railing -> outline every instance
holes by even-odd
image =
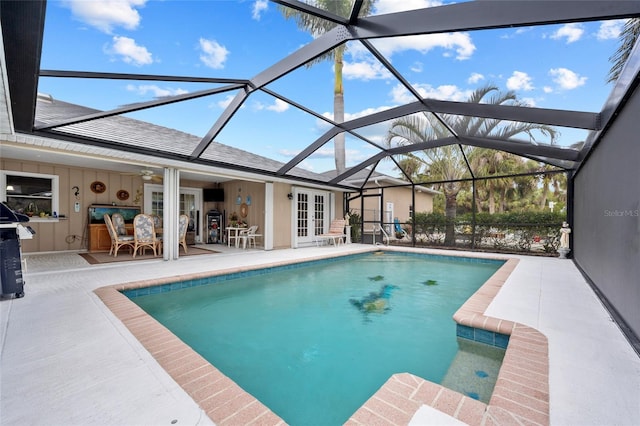
[[[471,223],[457,222],[454,226],[455,241],[451,244],[445,244],[446,224],[422,224],[416,227],[415,238],[415,245],[420,246],[443,247],[455,247],[473,250],[487,250],[501,252],[545,253],[550,254],[556,253],[559,246],[561,223],[546,223],[542,224],[520,223],[499,226],[476,223],[475,227]]]
[[[454,226],[454,242],[446,245],[446,223],[421,223],[415,227],[415,236],[411,225],[402,224],[407,234],[403,236],[385,232],[384,229],[393,229],[393,223],[365,223],[364,228],[360,222],[351,222],[352,228],[351,241],[358,243],[373,244],[377,243],[423,247],[446,248],[462,248],[468,250],[555,255],[559,246],[561,223],[516,223],[500,226],[478,223],[456,222]]]

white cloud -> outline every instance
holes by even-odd
[[[277,98],[273,104],[267,107],[267,111],[268,110],[276,112],[283,112],[289,109],[290,105],[287,103]]]
[[[188,91],[180,88],[175,89],[169,88],[162,88],[156,85],[138,85],[129,84],[125,87],[129,91],[135,92],[141,95],[145,95],[150,92],[152,96],[157,98],[177,95],[184,94],[188,93]]]
[[[216,105],[220,108],[225,109],[232,101],[235,97],[235,95],[227,95],[223,100],[219,101],[214,105]]]
[[[290,106],[289,104],[281,100],[276,98],[273,104],[267,105],[257,101],[252,104],[252,107],[256,110],[260,111],[261,110],[265,110],[277,112],[279,113],[288,110]]]
[[[470,84],[475,84],[482,80],[486,79],[485,78],[482,74],[474,72],[474,73],[470,74],[472,75],[468,78],[467,82]]]
[[[504,34],[500,36],[500,38],[505,39],[511,39],[515,38],[515,37],[530,31],[534,28],[532,27],[522,27],[524,28],[519,28],[517,29],[513,32],[508,34]]]
[[[622,30],[626,20],[622,19],[618,20],[607,21],[601,22],[599,29],[596,35],[598,40],[603,40],[614,39],[618,38]]]
[[[548,86],[544,86],[543,89],[544,93],[552,93],[553,91],[552,87]]]
[[[138,66],[147,65],[153,63],[152,55],[144,46],[140,46],[136,44],[135,40],[127,37],[118,36],[114,36],[112,40],[113,41],[112,45],[105,48],[106,53],[119,56],[124,62]]]
[[[405,0],[401,1],[395,0],[378,0],[375,5],[375,14],[384,14],[410,10],[414,10],[423,8],[439,6],[443,4],[443,2],[439,0]]]
[[[437,34],[419,35],[395,38],[388,38],[371,41],[372,43],[385,56],[390,57],[395,53],[407,50],[416,50],[423,54],[427,53],[431,50],[438,47],[445,49],[445,54],[451,54],[454,50],[456,59],[461,60],[469,59],[472,55],[476,48],[471,39],[469,33],[460,32],[456,33],[447,33]]]
[[[421,97],[435,99],[457,101],[463,101],[468,99],[472,92],[468,90],[463,90],[454,85],[442,85],[435,88],[427,84],[414,84],[413,87],[417,90]],[[417,101],[413,95],[402,85],[398,84],[391,90],[391,96],[394,103],[399,104],[404,104]]]
[[[345,79],[357,79],[365,81],[379,79],[386,79],[391,78],[391,74],[380,62],[370,62],[366,61],[352,62],[344,61],[343,66],[343,75]]]
[[[567,44],[572,43],[579,40],[582,36],[584,32],[582,25],[578,23],[570,23],[564,25],[555,32],[550,36],[553,39],[559,39],[566,38]]]
[[[199,59],[207,66],[214,69],[220,69],[224,68],[224,64],[230,52],[223,46],[218,43],[214,40],[208,40],[200,37],[199,42],[199,46],[202,52]]]
[[[571,90],[576,88],[585,84],[587,77],[582,77],[578,74],[568,69],[564,68],[557,68],[549,70],[549,75],[551,75],[554,82],[558,85],[560,89],[567,90]]]
[[[129,30],[133,30],[137,28],[141,19],[139,14],[136,8],[140,8],[144,6],[147,0],[94,0],[90,1],[84,0],[67,0],[63,4],[70,9],[74,17],[80,21],[98,29],[103,32],[111,34],[114,27],[121,27]]]
[[[519,71],[514,71],[511,77],[507,79],[506,85],[509,90],[521,90],[528,91],[533,90],[534,87],[531,83],[531,77],[527,73]]]
[[[355,113],[351,113],[345,112],[344,119],[345,122],[355,119],[373,114],[382,111],[389,109],[393,107],[387,106],[380,106],[382,107],[371,108],[367,108],[361,111]],[[327,128],[332,127],[324,121],[318,119],[319,127],[327,129]],[[333,112],[325,112],[321,115],[333,121]]]
[[[415,63],[408,68],[413,72],[417,73],[421,73],[423,70],[423,64],[420,62],[416,61]]]
[[[261,18],[262,13],[268,9],[268,1],[266,0],[256,0],[253,5],[252,10],[252,19],[259,21]]]
[[[328,147],[324,147],[317,150],[312,154],[311,153],[310,158],[335,158],[334,149]]]
[[[286,149],[280,149],[279,148],[278,153],[286,157],[294,157],[300,153],[302,151],[300,150],[291,150],[284,148]]]

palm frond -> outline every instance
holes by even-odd
[[[617,50],[609,59],[613,63],[608,75],[607,83],[615,82],[619,77],[640,35],[640,18],[633,18],[626,21],[620,35],[620,44]]]

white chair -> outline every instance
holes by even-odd
[[[250,249],[252,242],[254,249],[256,246],[256,237],[260,237],[263,235],[257,233],[258,225],[254,225],[245,230],[241,231],[238,237],[242,241],[243,249],[247,249],[247,242]]]

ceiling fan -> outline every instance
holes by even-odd
[[[123,173],[123,175],[133,175],[133,176],[137,175],[141,176],[141,179],[146,182],[160,183],[163,181],[163,177],[155,174],[153,170],[146,169],[142,169],[137,173]]]

